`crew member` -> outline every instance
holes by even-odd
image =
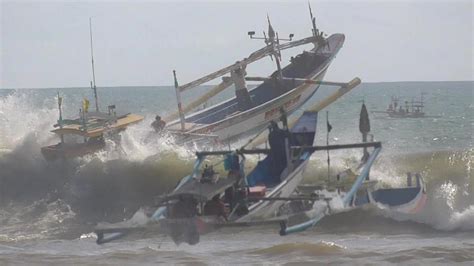
[[[177,203],[172,206],[171,211],[171,217],[174,218],[189,218],[193,217],[198,214],[197,213],[197,202],[194,198],[190,197],[186,197],[182,195],[180,195]]]
[[[155,118],[155,122],[154,120],[151,125],[155,130],[157,132],[161,132],[164,128],[166,126],[166,122],[161,119],[161,116],[157,115]]]
[[[287,166],[285,140],[288,136],[287,131],[279,128],[276,122],[272,121],[270,124],[270,132],[268,138],[269,143],[270,147],[270,161],[272,166],[271,171],[272,177],[275,178],[275,182],[281,181],[278,179],[281,173]]]
[[[215,215],[224,218],[227,222],[227,214],[225,210],[225,206],[223,202],[221,201],[219,194],[214,196],[211,200],[206,203],[204,207],[204,214],[207,215]]]

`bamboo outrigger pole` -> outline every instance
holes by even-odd
[[[93,89],[94,93],[95,102],[96,112],[99,112],[98,100],[96,84],[95,77],[94,56],[93,58],[93,41],[92,32],[91,19],[92,19],[91,17],[89,18],[90,34],[91,53],[92,72],[93,80],[92,82],[91,80],[91,89]]]
[[[183,131],[185,131],[185,120],[184,113],[182,109],[182,104],[180,92],[175,70],[173,70],[174,82],[175,90],[177,99],[178,109],[180,119],[181,129]]]

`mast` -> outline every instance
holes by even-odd
[[[62,109],[62,98],[59,93],[59,89],[57,93],[58,99],[58,104],[59,116],[58,123],[60,128],[62,129],[63,127]],[[63,134],[60,135],[61,143],[64,143],[64,138]]]
[[[283,41],[287,41],[291,42],[293,37],[294,37],[294,34],[290,34],[288,39],[280,39],[277,32],[274,30],[271,24],[268,14],[267,13],[268,31],[268,38],[264,31],[263,33],[264,37],[255,37],[255,31],[249,31],[248,34],[249,35],[251,39],[261,39],[265,41],[266,46],[269,50],[268,54],[273,61],[273,57],[275,58],[275,62],[277,67],[278,78],[282,79],[281,63],[280,65],[281,55],[281,49],[280,40]]]
[[[180,120],[181,128],[182,131],[185,131],[185,120],[184,113],[182,108],[182,104],[180,92],[175,70],[173,70],[174,82],[175,90],[177,99],[179,116]]]
[[[96,112],[99,112],[98,100],[96,84],[95,75],[94,57],[93,54],[93,41],[91,21],[92,18],[90,16],[89,20],[90,36],[91,54],[91,55],[92,75],[93,79],[91,82],[91,89],[93,89],[94,93],[95,102]]]

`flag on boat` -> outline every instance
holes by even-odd
[[[83,101],[83,108],[84,112],[86,112],[87,114],[88,110],[90,103],[88,99],[86,98],[84,98]]]
[[[175,88],[178,88],[179,87],[178,82],[176,77],[176,73],[173,69],[174,79],[174,84]]]
[[[328,133],[332,130],[332,126],[329,122],[329,118],[328,113],[327,111],[327,131]]]
[[[370,123],[369,116],[364,102],[362,105],[362,106],[360,114],[359,128],[361,133],[366,133],[370,132]]]

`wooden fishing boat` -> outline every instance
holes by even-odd
[[[247,57],[233,64],[184,85],[179,85],[174,71],[175,85],[179,111],[163,119],[167,121],[166,130],[176,137],[178,143],[206,141],[211,141],[215,143],[226,143],[242,137],[252,135],[267,126],[269,122],[278,117],[279,111],[282,107],[289,116],[312,97],[321,85],[327,85],[345,87],[360,82],[358,77],[347,83],[323,81],[324,77],[331,63],[344,43],[345,38],[343,34],[334,34],[326,38],[316,27],[316,22],[310,10],[313,27],[313,35],[299,40],[292,40],[293,34],[287,39],[280,39],[268,19],[268,33],[263,37],[255,37],[255,32],[249,32],[250,39],[264,39],[266,46],[254,52]],[[247,76],[246,66],[268,56],[276,62],[277,70],[268,77],[255,77]],[[181,100],[181,93],[222,76],[222,82],[188,105],[183,107]],[[191,111],[222,91],[232,85],[235,89],[235,97],[202,110],[192,113]],[[300,46],[307,44],[313,44],[313,48],[291,58],[291,63],[284,67],[280,64],[282,50]],[[246,81],[257,81],[264,82],[254,88],[249,90]],[[289,42],[280,44],[283,40]]]
[[[293,126],[288,130],[285,124],[281,130],[275,123],[269,138],[271,149],[252,150],[240,149],[236,151],[219,151],[197,152],[197,160],[192,174],[183,178],[174,191],[159,199],[157,210],[148,219],[147,225],[155,223],[160,223],[161,231],[169,234],[176,243],[185,242],[192,244],[198,243],[199,235],[217,227],[236,225],[242,222],[246,224],[255,218],[270,218],[284,201],[266,199],[289,197],[301,181],[306,166],[312,152],[302,150],[301,147],[312,146],[315,136],[317,120],[317,112],[305,112]],[[99,226],[95,231],[98,236],[98,243],[108,242],[111,237],[103,237],[108,233],[123,233],[129,231],[121,224],[117,226]],[[265,158],[259,161],[254,169],[247,174],[244,173],[245,156],[249,154],[265,154]],[[219,165],[206,166],[202,170],[202,165],[207,158],[216,156],[224,156],[224,173],[218,173],[213,170]],[[222,215],[209,210],[208,206],[214,205],[222,200],[228,209],[228,214]]]
[[[58,144],[42,147],[41,151],[45,159],[49,161],[53,161],[59,159],[69,159],[79,157],[97,152],[105,148],[105,138],[108,137],[116,141],[119,133],[124,130],[130,125],[141,121],[144,117],[134,114],[117,115],[111,105],[108,113],[92,112],[94,113],[81,112],[81,118],[75,119],[64,119],[60,118],[55,126],[57,129],[52,130],[61,140]]]
[[[54,145],[46,146],[41,148],[41,152],[45,159],[49,161],[53,161],[59,159],[67,159],[79,157],[89,154],[92,154],[105,148],[105,136],[117,142],[119,141],[119,132],[125,130],[128,126],[142,121],[144,117],[139,115],[130,113],[122,115],[117,115],[115,105],[110,105],[107,112],[100,112],[99,107],[95,77],[93,50],[92,27],[91,18],[90,21],[90,31],[92,72],[93,78],[91,82],[91,88],[94,92],[95,104],[95,112],[89,112],[89,101],[84,98],[82,109],[79,110],[79,118],[73,119],[63,119],[62,110],[62,98],[59,94],[57,95],[58,101],[59,118],[57,122],[53,127],[57,128],[51,131],[60,137],[60,142]]]
[[[391,96],[391,101],[386,110],[387,111],[373,111],[373,113],[382,113],[387,115],[392,118],[437,118],[441,116],[430,116],[425,114],[424,109],[425,104],[424,97],[425,93],[421,93],[420,99],[418,100],[412,99],[411,102],[405,101],[404,107],[400,102],[400,98]]]

